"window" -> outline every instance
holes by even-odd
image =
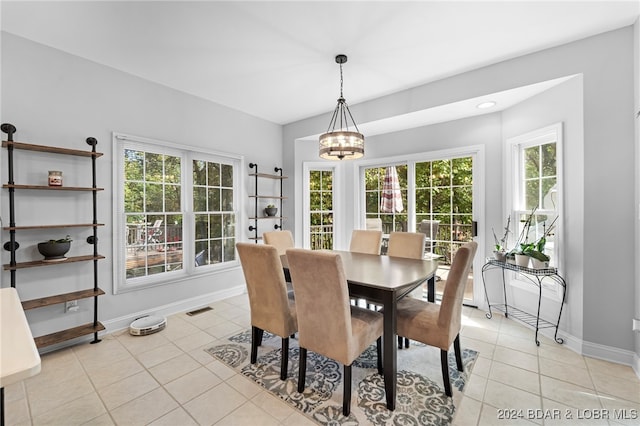
[[[558,266],[559,262],[557,250],[558,242],[558,227],[560,223],[560,184],[561,176],[559,172],[561,145],[561,125],[552,126],[515,138],[510,141],[512,145],[514,181],[512,200],[512,221],[515,225],[513,237],[516,241],[522,233],[522,242],[534,242],[540,239],[545,233],[549,234],[545,246],[545,254],[549,255],[551,265]],[[528,215],[532,215],[529,229],[524,229]]]
[[[308,179],[309,193],[309,220],[310,224],[309,231],[310,249],[314,250],[323,249],[333,249],[334,246],[333,233],[334,235],[333,222],[334,213],[333,208],[333,170],[310,170]]]
[[[180,146],[118,134],[114,136],[114,156],[117,160],[114,197],[118,229],[124,230],[124,238],[115,238],[114,257],[117,271],[114,292],[140,288],[186,277],[204,271],[214,271],[222,267],[237,266],[235,251],[236,233],[239,158],[202,152]]]
[[[510,190],[512,227],[513,234],[509,240],[514,245],[519,239],[521,243],[534,243],[547,234],[544,251],[550,258],[550,265],[561,269],[562,189],[561,157],[562,153],[562,124],[557,124],[507,140],[512,150],[509,174],[513,177]],[[543,283],[543,291],[550,297],[559,297],[559,287]],[[513,281],[514,285],[531,290],[531,286],[518,286],[517,273]],[[530,224],[526,221],[531,216]]]
[[[408,205],[407,202],[407,164],[389,165],[381,167],[370,167],[364,169],[365,209],[365,216],[367,219],[380,218],[382,222],[383,233],[387,234],[394,231],[404,232],[408,231],[407,216]],[[388,203],[382,202],[384,191],[391,191],[396,192],[400,195],[401,203],[393,202]],[[397,178],[392,175],[395,174]]]

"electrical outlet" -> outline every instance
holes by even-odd
[[[634,318],[632,321],[632,330],[638,332],[640,332],[640,319]]]
[[[78,301],[76,300],[72,300],[74,301],[67,301],[65,304],[65,313],[72,312],[77,312],[79,309]]]

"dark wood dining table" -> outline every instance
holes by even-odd
[[[348,283],[350,296],[357,299],[361,298],[383,307],[384,319],[383,346],[383,362],[385,389],[388,410],[395,410],[396,400],[397,356],[396,333],[396,302],[427,280],[428,301],[435,301],[435,274],[438,264],[437,260],[424,260],[357,253],[346,251],[330,250],[333,253],[339,254],[342,260],[345,274]],[[286,274],[288,274],[288,266],[286,255],[282,255],[281,260]]]

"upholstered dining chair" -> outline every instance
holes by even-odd
[[[458,372],[463,370],[459,334],[461,327],[461,318],[464,290],[477,248],[477,243],[472,241],[465,244],[458,249],[452,262],[442,299],[440,304],[431,303],[408,297],[401,299],[397,304],[397,334],[441,349],[441,366],[446,396],[452,397],[448,365],[448,350],[453,342]]]
[[[295,302],[288,294],[282,264],[276,248],[272,246],[247,243],[237,243],[236,245],[246,282],[250,305],[250,311],[252,331],[251,342],[251,365],[257,362],[257,349],[261,344],[264,330],[282,337],[282,352],[280,378],[284,381],[287,377],[288,361],[289,337],[297,333],[298,327]]]
[[[278,251],[278,255],[284,255],[287,249],[294,247],[294,240],[291,231],[287,230],[282,230],[276,231],[265,232],[262,234],[264,243],[275,247]]]
[[[382,230],[353,230],[352,232],[349,251],[368,254],[380,254],[382,239]]]
[[[348,287],[340,257],[338,254],[301,249],[289,249],[286,253],[295,293],[298,316],[300,354],[298,384],[298,392],[302,393],[305,387],[306,367],[306,356],[308,350],[332,359],[342,364],[344,368],[343,387],[343,415],[348,416],[350,412],[351,397],[352,363],[375,340],[377,344],[378,372],[382,375],[382,359],[381,348],[383,328],[383,315],[378,312],[350,305]]]
[[[388,256],[409,258],[418,259],[423,259],[425,252],[425,245],[426,235],[422,233],[402,232],[391,232],[389,236],[389,245],[387,251]],[[410,293],[411,297],[422,299],[423,295],[423,286],[422,284]],[[402,343],[403,339],[402,335],[398,334],[398,348],[402,350]],[[404,338],[404,346],[409,349],[410,343],[408,338]]]

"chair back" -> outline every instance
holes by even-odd
[[[389,239],[387,253],[388,256],[409,258],[418,259],[422,259],[424,256],[426,235],[422,233],[400,232],[391,232],[389,235]]]
[[[448,327],[449,331],[449,335],[454,337],[459,333],[461,326],[461,321],[462,303],[464,295],[464,291],[477,249],[477,243],[472,241],[465,244],[458,249],[451,264],[440,306],[438,321],[438,326],[445,329]]]
[[[349,251],[368,254],[375,254],[379,255],[380,253],[382,241],[382,231],[372,230],[353,230],[351,238]]]
[[[300,346],[333,359],[347,365],[352,364],[349,355],[352,351],[352,329],[350,303],[347,283],[344,273],[342,262],[338,254],[300,249],[289,249],[286,254],[295,295],[298,314],[299,342]]]
[[[435,245],[434,241],[437,237],[439,226],[440,220],[422,220],[418,227],[418,232],[425,234],[426,238],[426,251],[433,252],[434,245]]]
[[[276,247],[279,255],[285,255],[287,248],[294,248],[294,240],[291,231],[287,230],[283,230],[279,231],[275,231],[265,232],[262,234],[264,243],[272,246]]]
[[[382,222],[381,218],[368,218],[366,219],[365,228],[368,230],[373,230],[382,231]]]
[[[237,243],[236,246],[245,278],[249,298],[251,315],[251,325],[270,332],[282,337],[287,337],[295,333],[297,328],[296,311],[287,295],[287,289],[282,264],[276,248],[270,245],[246,243]]]

